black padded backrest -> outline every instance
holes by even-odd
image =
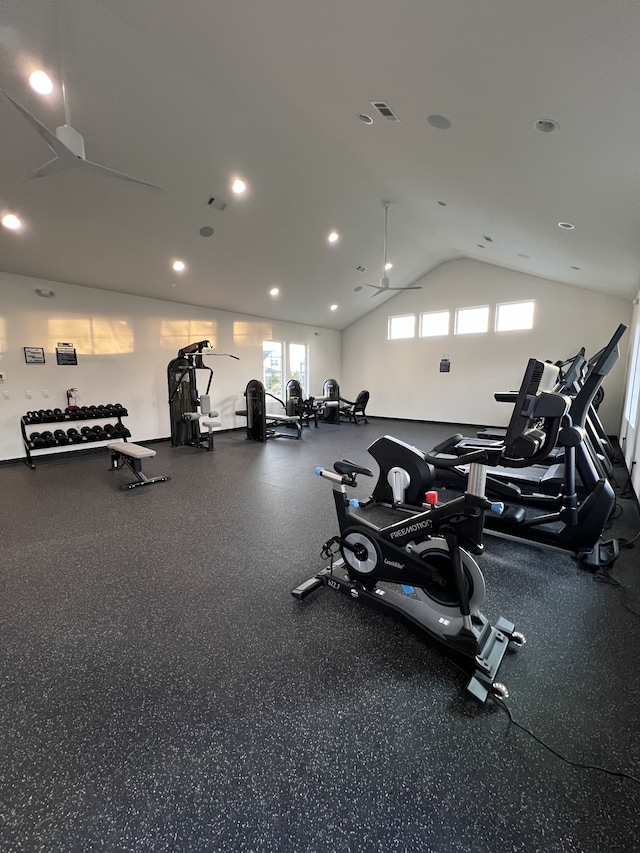
[[[359,409],[364,409],[368,402],[370,396],[370,392],[363,390],[358,395],[355,402],[354,408]]]

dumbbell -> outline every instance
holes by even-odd
[[[116,438],[127,438],[131,436],[131,432],[121,423],[114,425],[112,435]]]
[[[84,437],[86,441],[96,441],[97,437],[95,433],[87,426],[83,426],[81,429],[81,433]]]
[[[61,409],[62,408],[54,408],[53,411],[53,415],[57,420],[61,420],[65,418]]]
[[[77,443],[81,443],[86,439],[82,436],[76,428],[69,428],[66,434],[70,441],[75,444]]]
[[[39,432],[34,432],[30,434],[29,439],[34,448],[40,448],[45,447],[45,440]]]
[[[106,432],[109,437],[114,433],[114,429],[115,429],[114,425],[110,423],[106,423],[104,427],[105,432]]]
[[[64,445],[69,444],[70,440],[69,436],[65,432],[65,431],[61,429],[56,429],[53,434],[57,444],[60,445]]]
[[[56,439],[51,431],[47,430],[42,432],[41,436],[45,443],[45,446],[52,447],[56,445]]]
[[[115,415],[120,415],[120,416],[128,414],[127,413],[127,411],[123,405],[119,403],[117,403],[112,406],[112,410]]]
[[[97,436],[96,440],[105,440],[109,437],[107,433],[101,426],[97,425],[92,428],[92,432]]]

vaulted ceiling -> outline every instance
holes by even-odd
[[[2,0],[0,7],[0,87],[48,129],[70,123],[84,138],[87,159],[162,187],[160,191],[79,168],[34,178],[25,178],[55,155],[27,118],[0,93],[0,215],[11,211],[24,221],[19,232],[0,228],[0,269],[14,273],[338,329],[345,328],[388,298],[404,299],[356,286],[380,282],[383,258],[384,200],[389,200],[387,249],[391,286],[406,287],[447,259],[468,257],[566,283],[633,298],[638,290],[640,263],[640,4],[633,0],[305,0]],[[26,79],[35,67],[43,67],[56,83],[50,96],[36,95]],[[230,189],[235,176],[245,179],[248,191],[237,197]],[[180,274],[171,269],[173,259],[183,259],[187,268]],[[340,238],[331,245],[326,236],[335,229]]]

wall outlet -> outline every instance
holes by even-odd
[[[48,390],[43,390],[42,394],[43,398],[47,399],[50,395]]]
[[[0,371],[0,382],[4,382],[5,378],[5,373]]]
[[[25,392],[25,398],[28,399],[32,399],[32,392],[28,390],[26,391]]]
[[[10,393],[6,391],[4,391],[2,395],[4,400],[9,400],[10,398]]]

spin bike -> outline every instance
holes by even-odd
[[[484,578],[472,554],[481,554],[485,510],[499,511],[502,505],[492,503],[485,497],[486,466],[495,462],[493,449],[479,449],[465,455],[464,461],[471,464],[466,494],[445,504],[437,505],[435,493],[429,493],[428,500],[434,501],[426,510],[396,504],[395,509],[406,513],[402,519],[381,528],[366,518],[366,506],[355,499],[349,501],[347,489],[356,486],[358,475],[373,476],[372,471],[346,460],[334,463],[334,471],[317,468],[316,473],[331,483],[340,533],[323,544],[322,555],[330,564],[291,592],[299,600],[323,585],[405,618],[427,636],[441,642],[448,655],[471,676],[466,689],[482,703],[489,695],[508,697],[507,687],[495,680],[508,646],[522,646],[526,641],[511,622],[501,616],[493,626],[480,611],[485,594]],[[364,512],[354,513],[355,508],[364,508]]]

